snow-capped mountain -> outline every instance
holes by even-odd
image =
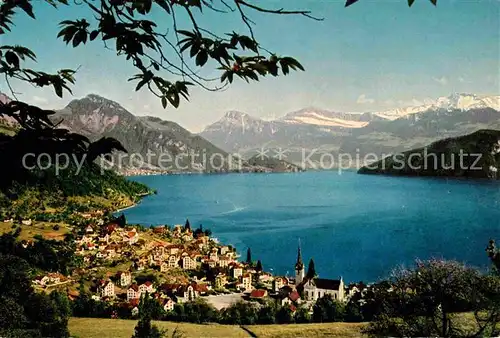
[[[500,110],[500,95],[484,96],[479,96],[474,94],[456,93],[446,97],[440,97],[434,101],[421,105],[394,109],[386,111],[372,113],[375,115],[390,120],[394,120],[404,116],[424,112],[430,110],[437,110],[441,109],[450,110],[465,110],[487,108],[491,108],[496,110]]]
[[[500,129],[500,96],[482,96],[471,94],[453,94],[421,105],[395,109],[388,111],[368,113],[346,113],[314,108],[307,108],[292,112],[274,120],[268,121],[253,117],[245,113],[232,111],[225,114],[220,120],[205,128],[201,135],[219,147],[231,152],[238,152],[245,156],[255,154],[256,149],[286,149],[301,155],[303,150],[319,149],[330,152],[346,152],[354,154],[358,152],[390,153],[425,145],[440,138],[463,135],[485,128]]]
[[[264,147],[269,148],[282,148],[293,149],[312,148],[339,143],[339,138],[343,136],[353,128],[360,128],[367,125],[371,115],[361,114],[346,114],[311,108],[290,113],[280,118],[268,121],[252,117],[245,113],[233,111],[228,112],[218,121],[206,127],[200,135],[209,140],[217,146],[231,152],[239,152],[243,154],[250,155],[257,149]]]
[[[373,114],[369,113],[353,113],[337,112],[313,108],[306,108],[304,109],[290,113],[280,118],[279,121],[291,124],[307,124],[319,126],[345,128],[349,129],[352,128],[362,128],[375,118]]]

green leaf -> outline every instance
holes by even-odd
[[[432,4],[436,6],[437,4],[437,0],[430,0]]]
[[[143,78],[137,85],[135,89],[135,91],[139,91],[141,87],[145,85],[148,81],[148,79],[147,78]]]
[[[81,43],[85,44],[87,40],[87,32],[84,30],[79,30],[75,35],[73,39],[73,47],[76,47]]]
[[[162,97],[161,100],[163,108],[165,109],[167,105],[167,101],[166,97]]]
[[[168,97],[169,102],[176,108],[178,108],[180,101],[180,100],[179,96],[177,92],[173,92]]]
[[[192,45],[192,41],[187,41],[180,49],[180,53],[182,53],[188,48]]]
[[[198,43],[194,43],[194,41],[190,51],[190,57],[194,57],[199,52],[200,46]]]
[[[59,96],[61,99],[63,95],[62,94],[62,87],[61,83],[57,82],[54,82],[53,85],[55,91],[57,96]]]
[[[21,7],[26,14],[27,14],[32,18],[34,19],[35,17],[33,12],[33,8],[31,4],[27,1],[22,1],[20,2],[19,3],[19,7]]]
[[[201,50],[198,54],[196,58],[196,65],[200,66],[201,67],[205,65],[208,60],[208,54],[205,50]]]
[[[91,41],[95,40],[99,33],[99,31],[97,30],[95,30],[91,32],[90,35],[90,41]]]
[[[5,54],[5,58],[8,64],[11,64],[13,67],[18,68],[19,68],[19,59],[17,55],[13,52],[11,51],[7,51]]]
[[[162,8],[169,14],[171,13],[170,7],[167,3],[166,0],[155,0],[156,4],[160,6]]]
[[[184,30],[177,30],[177,33],[187,36],[194,38],[196,37],[196,34],[192,32]]]
[[[295,59],[291,57],[285,57],[281,59],[283,60],[293,69],[295,69],[295,67],[303,71],[305,70],[303,66]]]
[[[285,75],[289,74],[289,67],[287,63],[283,60],[280,60],[280,64],[283,74]]]
[[[413,4],[415,0],[408,0],[408,5],[410,8]]]
[[[345,8],[346,7],[350,6],[360,0],[347,0],[345,4]]]

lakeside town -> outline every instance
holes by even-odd
[[[82,292],[89,293],[94,301],[101,302],[120,308],[132,317],[138,317],[141,296],[148,294],[160,303],[165,312],[173,311],[176,304],[181,304],[202,298],[219,310],[241,301],[262,303],[272,301],[281,306],[287,306],[293,314],[300,305],[312,313],[313,304],[320,298],[327,295],[340,302],[347,303],[354,295],[367,293],[370,287],[362,283],[347,284],[341,279],[331,279],[317,278],[306,273],[300,247],[290,255],[297,255],[294,277],[276,276],[263,270],[262,262],[252,262],[250,248],[245,261],[241,261],[234,247],[220,243],[211,235],[211,231],[200,226],[193,230],[188,219],[184,225],[169,226],[165,225],[148,228],[136,225],[127,225],[124,216],[105,221],[102,211],[77,213],[88,224],[74,233],[75,255],[81,258],[82,264],[69,275],[58,273],[41,274],[32,281],[34,287],[40,291],[50,292],[54,290],[66,292],[70,300],[76,300]],[[29,246],[33,241],[24,241],[23,246]]]

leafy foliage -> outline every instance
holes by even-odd
[[[312,318],[314,322],[332,322],[343,321],[345,309],[343,304],[338,301],[333,299],[330,295],[327,294],[317,300],[313,307],[313,314]]]
[[[486,249],[486,251],[493,265],[494,271],[498,274],[500,274],[500,249],[496,247],[496,243],[494,240],[490,240],[488,245]]]
[[[392,285],[392,291],[381,294],[382,306],[379,314],[369,327],[368,333],[375,336],[425,336],[458,337],[471,336],[493,336],[498,335],[496,327],[500,320],[499,312],[500,288],[500,281],[497,277],[480,275],[478,271],[453,261],[433,260],[429,261],[417,261],[415,269],[401,269],[395,272],[391,281]],[[469,327],[462,325],[459,320],[453,320],[455,312],[474,312],[475,325]]]
[[[80,261],[74,256],[75,248],[75,244],[71,240],[66,241],[46,240],[41,237],[35,236],[34,240],[32,245],[24,246],[22,242],[18,240],[19,230],[17,230],[12,233],[6,233],[0,236],[0,255],[9,255],[16,256],[25,261],[33,268],[45,271],[53,271],[68,274],[71,269],[78,267]]]
[[[135,332],[132,338],[160,338],[165,337],[165,331],[161,330],[155,325],[151,324],[152,315],[155,307],[158,303],[154,300],[147,294],[141,296],[139,307],[139,312],[140,318],[135,328]]]
[[[263,271],[263,267],[261,262],[262,261],[258,260],[256,266],[256,268],[255,268],[258,273],[262,272]]]
[[[115,204],[122,200],[132,203],[138,200],[143,195],[149,193],[149,189],[143,184],[125,179],[111,171],[103,170],[96,164],[86,164],[78,172],[77,168],[71,166],[58,173],[55,168],[43,170],[29,170],[23,178],[6,188],[0,190],[0,217],[27,219],[30,218],[38,221],[71,222],[74,211],[85,212],[97,209],[109,209],[119,207],[108,203]],[[56,209],[58,213],[46,212],[50,209]]]
[[[467,135],[439,140],[423,148],[414,149],[390,156],[361,168],[358,172],[364,174],[381,174],[411,176],[467,177],[472,178],[499,178],[495,171],[491,171],[491,167],[498,167],[500,162],[500,153],[497,153],[498,141],[500,134],[498,130],[483,129]]]
[[[50,296],[42,293],[38,294],[33,291],[29,277],[30,273],[30,267],[26,261],[18,257],[8,255],[0,254],[0,283],[3,288],[2,294],[0,297],[3,305],[0,310],[0,335],[8,337],[68,337],[69,333],[67,329],[67,324],[70,313],[69,303],[66,296],[55,291]]]

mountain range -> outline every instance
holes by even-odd
[[[316,152],[312,160],[318,160],[323,153],[336,154],[343,153],[364,155],[371,153],[379,155],[404,151],[425,145],[442,138],[464,135],[480,129],[500,129],[500,96],[480,96],[472,94],[453,94],[425,104],[386,111],[358,113],[345,113],[313,108],[308,108],[287,114],[282,117],[269,121],[252,117],[245,113],[233,111],[227,113],[218,121],[206,127],[200,135],[228,152],[236,152],[245,157],[250,157],[264,149],[286,149],[289,162],[303,163],[304,153]]]
[[[381,112],[347,113],[314,108],[305,108],[270,121],[253,117],[243,112],[229,111],[218,121],[208,126],[197,136],[176,123],[149,116],[135,116],[118,103],[95,94],[90,94],[86,97],[71,101],[64,109],[58,110],[52,118],[61,127],[75,131],[95,140],[102,137],[113,137],[120,141],[132,156],[123,158],[121,166],[157,171],[161,167],[170,171],[227,171],[236,168],[244,171],[297,170],[290,162],[302,166],[308,163],[303,161],[305,155],[313,153],[309,158],[312,163],[320,161],[324,154],[335,155],[346,153],[353,156],[371,154],[379,156],[406,151],[424,146],[440,139],[465,135],[481,129],[500,129],[500,96],[481,96],[470,94],[454,94],[425,104]],[[8,131],[12,126],[12,121],[3,121],[0,127]],[[5,103],[9,98],[2,94],[0,100]]]
[[[222,149],[217,147],[199,135],[193,134],[175,122],[163,120],[157,117],[147,116],[135,116],[124,108],[118,103],[95,94],[90,94],[83,98],[73,100],[63,109],[56,112],[52,119],[60,127],[75,131],[93,140],[103,137],[111,137],[119,140],[128,152],[129,156],[122,154],[113,156],[113,162],[116,168],[129,173],[132,168],[137,169],[133,173],[147,170],[169,172],[203,172],[248,171],[256,172],[281,171],[294,171],[299,169],[294,165],[283,161],[279,163],[267,161],[251,165],[248,161],[237,156],[232,156]]]
[[[228,161],[232,161],[224,150],[218,148],[202,137],[191,133],[176,123],[149,116],[135,116],[117,103],[95,94],[91,94],[81,99],[72,100],[64,109],[57,111],[52,118],[60,127],[70,129],[88,137],[93,140],[103,137],[112,137],[121,142],[129,154],[135,154],[125,158],[122,155],[121,166],[155,170],[162,169],[166,171],[213,171],[221,168],[227,170],[231,165]],[[221,154],[214,157],[212,162],[210,158],[215,154]],[[114,161],[120,160],[115,156]]]

